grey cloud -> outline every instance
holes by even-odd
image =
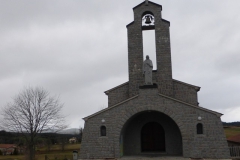
[[[93,113],[103,106],[107,106],[107,97],[103,92],[128,80],[127,39],[126,25],[134,20],[132,8],[143,1],[114,1],[110,0],[98,1],[94,0],[82,1],[45,0],[39,1],[17,1],[9,0],[1,2],[0,9],[0,65],[0,84],[1,88],[0,97],[5,100],[0,102],[0,107],[5,104],[25,86],[42,86],[52,93],[60,96],[61,100],[65,105],[64,111],[68,116],[70,126],[79,127],[75,125],[82,122],[81,118]],[[204,107],[228,112],[226,108],[240,106],[238,100],[240,87],[238,74],[239,64],[239,41],[240,33],[238,28],[240,24],[239,9],[240,2],[236,0],[227,1],[209,0],[196,1],[188,0],[179,1],[173,0],[153,1],[163,6],[163,18],[171,22],[170,31],[171,35],[173,78],[202,87],[199,93],[199,102]],[[150,38],[148,43],[153,43],[154,38]]]

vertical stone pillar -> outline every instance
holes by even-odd
[[[142,34],[141,23],[136,21],[135,21],[127,26],[128,32],[128,59],[129,79],[129,96],[131,97],[137,94],[138,94],[139,86],[140,85],[143,83],[142,69],[143,61],[143,45]]]
[[[144,2],[133,8],[134,14],[134,21],[127,26],[128,34],[128,58],[129,80],[129,96],[131,97],[138,94],[139,86],[144,85],[144,79],[142,70],[143,62],[143,47],[142,24],[142,19],[145,13],[149,13],[153,14],[154,18],[155,24],[151,29],[155,29],[156,49],[157,69],[156,78],[157,76],[156,82],[158,86],[159,93],[171,96],[173,95],[172,77],[171,56],[170,40],[170,36],[169,32],[170,22],[166,21],[161,18],[161,14],[162,6],[152,2],[149,2],[147,6]]]
[[[159,92],[162,94],[164,94],[169,96],[173,96],[173,92],[172,75],[171,55],[170,36],[169,30],[170,24],[171,23],[167,21],[162,19],[160,20],[155,21],[155,26],[156,46],[157,66],[157,80]]]

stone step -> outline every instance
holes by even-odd
[[[189,158],[185,158],[177,156],[176,157],[174,156],[151,156],[153,157],[149,156],[144,157],[142,156],[137,157],[139,156],[135,156],[131,157],[123,157],[117,160],[190,160]]]
[[[199,159],[189,158],[185,158],[177,156],[176,157],[172,156],[167,156],[151,157],[146,157],[140,156],[142,157],[138,156],[140,157],[136,156],[126,156],[128,157],[124,157],[117,159],[108,158],[104,159],[93,159],[96,160],[233,160],[231,159]],[[78,159],[81,160],[88,160],[86,159]],[[93,160],[92,158],[91,160]]]

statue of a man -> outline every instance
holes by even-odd
[[[147,54],[146,59],[143,63],[143,74],[145,78],[145,84],[148,85],[152,85],[152,73],[153,65],[151,60],[150,60],[148,55]]]

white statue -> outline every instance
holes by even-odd
[[[153,65],[151,60],[150,60],[148,55],[147,54],[146,59],[143,63],[143,74],[145,78],[145,84],[148,85],[152,85],[152,73]]]

